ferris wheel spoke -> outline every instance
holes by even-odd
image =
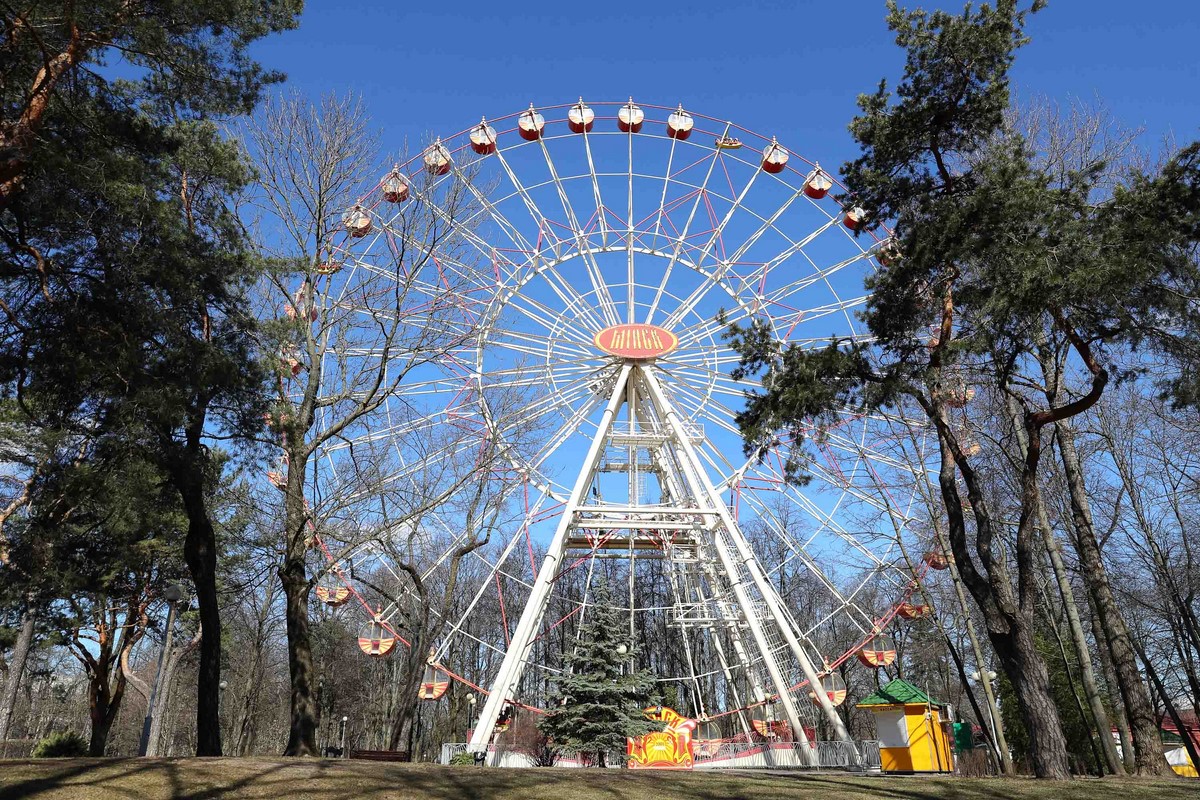
[[[866,300],[866,295],[843,300],[839,298],[833,302],[819,306],[804,309],[778,304],[777,323],[781,328],[784,323],[788,325],[787,329],[781,332],[781,338],[790,339],[790,333],[795,327],[804,322],[809,322],[831,315],[841,315],[848,319],[850,310],[862,307]],[[855,342],[860,341],[860,336],[852,330],[839,338]],[[829,339],[825,338],[822,343],[828,344]]]
[[[818,267],[814,264],[814,270],[812,274],[783,285],[772,291],[765,294],[764,298],[767,302],[780,303],[820,282],[827,282],[833,276],[844,269],[869,258],[868,252],[861,252],[825,268]]]
[[[827,444],[844,452],[875,463],[911,474],[915,473],[911,465],[899,459],[894,458],[885,454],[878,449],[869,447],[863,442],[839,435],[835,432],[827,432],[824,439]]]
[[[430,194],[436,184],[425,187],[411,186],[414,199],[421,201],[424,207],[437,219],[471,245],[481,256],[498,269],[496,248],[480,237],[471,225],[481,212],[477,212],[463,219],[447,214],[438,199]],[[498,227],[510,240],[519,251],[530,251],[528,244],[522,240],[518,231],[499,214],[491,203],[479,191],[471,177],[466,175],[455,164],[453,173],[459,184],[464,187],[488,214]],[[385,221],[382,226],[390,235],[400,237],[402,241],[418,246],[419,250],[428,256],[447,260],[463,270],[463,276],[469,281],[478,282],[479,270],[473,270],[458,260],[450,259],[443,249],[432,250],[427,243],[410,235],[396,232],[390,221]],[[439,242],[444,241],[445,237],[439,237]],[[360,260],[355,266],[364,265]]]
[[[502,232],[517,251],[527,254],[531,259],[537,250],[522,234],[519,228],[515,225],[502,213],[498,210],[497,205],[482,194],[471,176],[466,175],[456,164],[453,168],[454,174],[496,226]],[[467,217],[468,222],[473,221],[473,217]]]
[[[759,519],[791,553],[793,559],[798,560],[821,582],[830,593],[844,603],[846,599],[833,580],[829,578],[810,555],[805,547],[797,542],[788,530],[788,523],[779,517],[778,512],[754,493],[744,493],[742,499],[755,508]],[[846,539],[872,563],[874,568],[880,568],[888,564],[866,548],[847,532],[842,531],[835,534]]]
[[[539,142],[562,206],[571,228],[575,235],[576,248],[585,265],[585,271],[596,295],[608,325],[615,325],[620,321],[614,301],[602,276],[602,272],[580,224],[565,188],[556,168],[544,138],[540,138]],[[607,326],[603,323],[596,326],[596,330]]]
[[[585,130],[582,135],[589,175],[591,181],[596,209],[596,219],[601,235],[601,245],[606,248],[608,244],[609,232],[605,206],[600,189],[599,181],[591,144],[590,133]]]
[[[381,273],[398,280],[401,266],[405,263],[413,264],[415,259],[408,258],[408,249],[415,249],[419,256],[415,263],[426,265],[433,263],[440,270],[447,266],[453,267],[464,282],[473,283],[478,280],[479,268],[467,264],[440,246],[448,237],[426,231],[427,236],[435,238],[432,242],[401,229],[397,230],[391,221],[384,220],[381,224],[381,233],[388,238],[389,253],[397,266],[396,270],[385,271]],[[489,247],[475,232],[452,217],[448,217],[438,208],[434,213],[458,235],[490,262],[492,258]],[[396,241],[400,243],[399,250],[391,243]],[[360,261],[363,266],[367,266],[368,262]]]
[[[687,241],[694,218],[702,200],[704,199],[708,184],[717,164],[720,160],[723,150],[718,148],[713,150],[712,157],[706,159],[708,163],[708,169],[702,182],[695,192],[696,196],[690,210],[682,231],[679,235],[668,261],[660,286],[660,296],[674,268]],[[675,314],[671,314],[667,319],[663,326],[669,329],[676,320]],[[727,123],[721,137],[723,138],[728,135],[730,127]],[[651,315],[647,315],[647,322],[651,321]],[[700,264],[695,264],[698,269]]]
[[[730,264],[738,264],[755,244],[770,230],[775,228],[780,218],[794,203],[798,199],[803,196],[803,189],[793,191],[768,218],[762,220],[758,228],[742,242],[729,258]]]
[[[521,527],[510,536],[502,551],[493,564],[479,553],[478,557],[489,569],[487,577],[479,582],[479,586],[461,615],[452,625],[443,638],[436,652],[437,660],[445,658],[452,641],[460,632],[468,620],[473,614],[483,596],[491,589],[495,575],[503,568],[521,540],[527,534],[530,520],[536,517],[545,502],[550,496],[548,490],[541,489],[525,516],[525,520]]]
[[[592,348],[592,341],[572,326],[564,323],[561,316],[556,318],[555,311],[539,300],[528,296],[518,294],[510,298],[507,307],[519,313],[546,331],[549,341],[564,339],[575,345],[587,349]]]
[[[797,255],[801,256],[812,265],[815,272],[822,272],[807,255],[804,248],[813,242],[822,234],[837,227],[840,222],[839,217],[830,217],[826,222],[801,239],[794,241],[783,231],[776,227],[775,231],[788,243],[784,249],[764,262],[759,269],[749,275],[745,281],[744,288],[753,288],[757,286],[757,291],[765,293],[767,279],[772,271]],[[855,256],[847,261],[852,264],[859,256]]]
[[[735,311],[727,313],[723,321],[717,318],[707,319],[702,319],[689,326],[677,330],[680,345],[677,351],[681,349],[684,353],[699,352],[711,352],[714,346],[721,347],[718,343],[727,326],[740,322],[749,317],[748,313],[739,306]],[[734,356],[733,362],[737,361],[738,357]],[[708,343],[703,342],[707,339]]]
[[[598,331],[610,324],[596,316],[592,307],[578,291],[563,277],[555,264],[548,264],[538,270],[538,274],[551,289],[563,302],[566,308],[573,310],[581,317],[580,321],[590,330]],[[591,278],[589,260],[585,258],[585,269]]]
[[[726,227],[732,218],[742,209],[744,200],[762,171],[755,170],[705,244],[697,258],[693,261],[695,269],[702,270],[714,247],[721,241]],[[686,317],[707,293],[707,288],[702,293],[698,288],[667,318],[667,328]],[[736,263],[735,259],[726,260],[718,259],[706,285],[722,281]],[[666,287],[665,275],[647,317],[648,321],[656,309]]]
[[[679,384],[687,387],[689,391],[696,393],[702,392],[706,402],[716,405],[709,413],[726,417],[731,419],[737,414],[728,402],[736,400],[740,404],[745,402],[747,395],[744,389],[731,382],[729,378],[721,373],[697,368],[684,367],[673,370],[673,376]]]
[[[631,323],[636,322],[635,316],[636,310],[636,276],[634,266],[634,182],[633,149],[634,134],[631,129],[627,134],[628,159],[626,256],[627,266],[627,309],[626,322]]]
[[[572,436],[577,433],[592,414],[605,402],[606,398],[595,394],[593,397],[585,401],[575,410],[567,421],[546,443],[531,459],[531,466],[535,469],[541,470],[548,458]]]
[[[821,530],[825,530],[846,542],[853,548],[877,566],[886,566],[888,563],[868,548],[855,536],[837,521],[834,517],[834,510],[823,509],[818,506],[806,495],[793,491],[793,495],[800,501],[800,506],[806,510],[818,523]],[[857,492],[851,487],[846,489],[845,493],[849,493],[861,499],[865,499],[865,493]],[[777,480],[783,481],[782,475],[778,475]],[[879,503],[873,503],[879,509]]]
[[[539,364],[538,368],[548,375],[568,375],[576,371],[585,371],[597,368],[596,354],[584,352],[576,347],[565,346],[558,342],[548,343],[535,338],[512,334],[496,336],[488,340],[489,352],[499,355],[502,350],[520,355],[536,358]],[[503,375],[515,370],[526,375],[534,366],[527,362],[507,369],[490,372],[493,376]]]
[[[576,380],[572,385],[556,393],[544,396],[522,407],[513,415],[513,419],[509,426],[500,429],[500,433],[507,433],[518,428],[531,426],[539,420],[579,401],[592,391],[590,386],[585,380]]]
[[[504,149],[497,149],[494,155],[511,184],[523,202],[538,231],[538,239],[539,251],[542,240],[546,240],[557,259],[562,258],[561,242],[554,233],[553,227],[532,196],[512,168],[504,154]]]
[[[412,482],[417,496],[427,496],[432,488],[427,482],[427,471],[432,469],[436,475],[446,469],[456,458],[466,457],[474,450],[477,454],[485,444],[482,426],[476,439],[456,440],[450,445],[438,448],[428,453],[423,453],[405,462],[402,467],[379,475],[367,485],[345,492],[345,502],[351,503],[365,499],[372,499],[382,491],[406,481]]]
[[[658,239],[662,233],[662,224],[666,210],[666,198],[671,181],[675,155],[678,139],[672,137],[667,162],[662,182],[662,189],[651,240],[652,249],[657,250]]]
[[[692,388],[679,384],[675,385],[676,396],[691,412],[688,416],[694,419],[699,418],[704,420],[706,424],[712,424],[727,433],[740,438],[741,434],[737,427],[728,420],[734,418],[730,413],[727,419],[725,414],[718,414],[711,406],[718,403],[711,398],[711,392],[702,393]]]
[[[535,385],[546,386],[548,382],[560,382],[564,380],[573,380],[595,372],[597,368],[594,357],[589,356],[575,359],[555,359],[553,365],[544,365],[535,371],[527,367],[517,367],[510,369],[489,371],[485,386],[489,388],[506,389],[521,385]]]

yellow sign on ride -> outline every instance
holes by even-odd
[[[651,706],[642,712],[648,719],[665,723],[664,730],[652,732],[640,737],[627,739],[628,768],[689,769],[693,768],[693,750],[692,733],[697,725],[696,721],[684,717],[674,710],[663,706]]]
[[[659,326],[649,324],[633,323],[611,326],[596,333],[593,338],[594,345],[607,354],[630,359],[653,359],[667,354],[675,350],[680,342],[676,335]]]

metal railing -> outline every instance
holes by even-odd
[[[808,744],[777,741],[768,743],[760,742],[706,741],[700,740],[693,743],[694,769],[752,768],[775,769],[836,769],[852,771],[875,771],[881,769],[879,741],[865,740],[852,743],[840,741],[820,741]],[[523,754],[511,752],[496,754],[494,746],[489,746],[488,764],[510,767],[531,766],[530,759]],[[467,743],[446,743],[442,745],[440,763],[448,765],[454,756],[467,751]],[[560,762],[560,766],[579,766],[572,760]],[[813,765],[810,761],[812,750],[816,750],[817,764]],[[619,759],[614,759],[613,764],[619,763]]]
[[[837,741],[820,741],[807,744],[778,741],[768,743],[756,742],[697,742],[694,746],[694,760],[696,769],[741,768],[789,769],[835,769],[855,771],[870,771],[880,769],[879,744],[875,739],[852,743]],[[812,764],[812,753],[816,751],[816,764]]]

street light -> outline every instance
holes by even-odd
[[[342,757],[346,757],[345,746],[345,739],[347,724],[349,720],[349,716],[343,716],[341,719],[340,742],[339,747]]]
[[[168,602],[168,616],[163,644],[159,655],[155,678],[148,704],[139,747],[139,756],[147,756],[156,703],[162,678],[162,671],[166,653],[170,649],[173,632],[173,624],[177,606],[184,596],[184,590],[178,583],[172,583],[166,587],[163,593],[163,598]]]
[[[628,648],[626,644],[622,643],[616,646],[615,650],[617,654],[623,656],[628,653]]]
[[[973,670],[968,677],[973,681],[977,683],[981,683],[981,677],[986,679],[989,699],[991,698],[990,684],[994,682],[998,677],[996,672],[991,670]],[[995,744],[999,753],[999,746],[997,736],[996,719],[998,702],[998,698],[995,705],[989,706],[988,721],[992,736],[992,740]]]

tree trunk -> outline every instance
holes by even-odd
[[[201,640],[203,630],[198,630],[194,637],[181,648],[170,647],[170,641],[167,642],[168,649],[164,663],[157,704],[152,720],[147,752],[147,756],[156,756],[163,755],[163,731],[170,716],[171,700],[173,696],[175,677],[179,665],[187,654],[196,648]]]
[[[1039,492],[1036,504],[1037,521],[1059,591],[1071,636],[1079,661],[1081,677],[1089,710],[1099,737],[1105,763],[1112,774],[1122,776],[1125,772],[1111,735],[1111,725],[1099,692],[1088,646],[1067,572],[1062,557],[1058,541],[1050,525],[1044,499]],[[1022,414],[1014,398],[1010,396],[1007,403],[1022,450],[1028,445],[1024,429],[1020,422]],[[1051,373],[1043,360],[1044,371],[1049,382]],[[1048,399],[1052,404],[1057,392],[1048,393]]]
[[[1076,541],[1083,578],[1095,603],[1095,608],[1101,625],[1108,635],[1119,689],[1128,713],[1134,748],[1136,773],[1144,775],[1165,775],[1171,771],[1162,753],[1158,727],[1155,721],[1150,697],[1137,664],[1137,659],[1128,627],[1111,588],[1091,517],[1082,471],[1075,448],[1073,431],[1065,419],[1055,423],[1060,455],[1068,485]]]
[[[95,657],[86,662],[88,674],[88,698],[90,729],[90,737],[88,755],[94,757],[104,757],[110,731],[118,713],[124,696],[127,683],[120,664],[127,659],[127,654],[140,637],[135,628],[124,627],[114,650],[113,634],[103,637]],[[117,615],[112,611],[114,623]],[[114,681],[113,676],[114,668],[116,673]]]
[[[285,599],[291,693],[289,735],[284,756],[318,756],[316,736],[319,720],[319,711],[314,686],[315,671],[311,648],[308,605],[310,588],[302,555],[297,557],[290,554],[279,574]]]
[[[955,561],[950,559],[949,568],[952,582],[959,605],[964,617],[964,625],[972,650],[977,668],[981,675],[980,682],[988,707],[988,719],[983,716],[967,683],[966,674],[961,675],[969,698],[986,736],[996,752],[1001,772],[1005,775],[1014,775],[1015,771],[1005,735],[1003,719],[997,705],[991,683],[983,674],[986,670],[985,660],[979,642],[961,578]],[[949,551],[939,528],[938,533],[939,545],[945,553]],[[989,718],[992,723],[994,734],[994,738],[986,725]]]
[[[1015,691],[1030,740],[1030,757],[1037,777],[1070,778],[1069,763],[1059,714],[1049,687],[1049,673],[1034,641],[1032,621],[1022,620],[1012,626],[1012,633],[1004,635],[989,630],[989,639]]]
[[[221,678],[221,625],[217,586],[217,562],[215,530],[209,518],[203,492],[201,476],[191,469],[182,477],[179,488],[189,520],[184,546],[185,559],[196,589],[201,629],[201,636],[197,682],[197,733],[196,756],[218,756],[222,755],[219,710],[219,686]]]
[[[35,630],[35,611],[31,608],[26,608],[22,615],[20,632],[9,664],[8,677],[3,696],[0,700],[0,742],[6,741],[11,733],[11,724],[29,653],[31,649]]]
[[[93,678],[93,685],[90,689],[89,707],[90,729],[90,735],[88,755],[92,757],[104,757],[108,737],[115,714],[115,708],[108,696],[107,688],[103,691],[97,691],[95,683],[102,680],[107,684],[107,675],[98,675]]]
[[[1004,558],[994,555],[991,512],[976,475],[953,437],[944,409],[934,407],[932,417],[937,424],[941,446],[940,488],[947,517],[951,548],[962,580],[981,610],[991,644],[1013,686],[1030,739],[1030,754],[1035,774],[1042,778],[1065,779],[1070,777],[1069,762],[1061,722],[1050,691],[1049,673],[1034,640],[1036,599],[1032,594],[1034,560],[1030,539],[1029,511],[1037,495],[1036,471],[1039,449],[1032,447],[1021,477],[1023,518],[1017,532],[1017,558],[1022,596],[1016,598]],[[980,574],[968,550],[962,501],[955,480],[956,470],[963,478],[976,522],[975,550],[987,574]]]
[[[1105,635],[1094,612],[1088,615],[1094,641],[1096,642],[1098,659],[1107,685],[1109,705],[1112,707],[1121,747],[1121,753],[1123,764],[1127,772],[1134,769],[1132,737],[1122,701],[1116,689],[1117,683],[1111,660],[1111,652]]]
[[[1167,714],[1171,717],[1192,765],[1200,765],[1200,753],[1197,749],[1195,741],[1190,734],[1171,697],[1141,645],[1135,641],[1133,644],[1145,667],[1164,705]]]
[[[424,670],[426,660],[424,655],[425,637],[418,634],[404,653],[403,671],[399,683],[399,697],[390,732],[388,749],[397,750],[406,731],[410,732],[418,702],[418,690]]]

